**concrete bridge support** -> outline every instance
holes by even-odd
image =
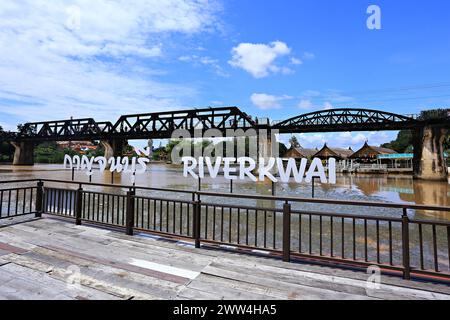
[[[14,154],[13,165],[30,165],[30,166],[34,165],[34,150],[35,146],[33,142],[11,142],[11,143],[15,149]]]
[[[277,143],[275,135],[272,134],[270,130],[261,130],[258,134],[258,144],[257,148],[258,158],[263,158],[265,161],[265,163],[267,166],[269,158],[276,158],[280,157],[279,152],[278,143]],[[278,173],[278,170],[276,163],[270,172],[275,175]],[[256,169],[254,173],[259,174],[258,169]]]
[[[428,180],[447,180],[447,169],[445,163],[443,146],[443,142],[447,133],[447,128],[428,126],[413,132],[414,156],[413,162],[414,178]]]
[[[270,131],[262,130],[258,133],[258,156],[267,160],[268,158],[272,157],[277,158],[280,156],[279,153],[278,144],[276,140],[276,138]]]
[[[153,139],[149,139],[147,143],[147,147],[148,147],[150,151],[149,158],[150,159],[152,160],[153,158]]]
[[[105,150],[105,157],[108,159],[112,157],[119,157],[123,156],[124,149],[126,144],[126,140],[124,139],[112,139],[108,140],[101,140],[100,143],[101,143]]]

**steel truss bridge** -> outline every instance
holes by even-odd
[[[106,122],[98,122],[91,118],[27,123],[20,127],[19,132],[14,133],[8,132],[0,136],[0,141],[21,142],[59,141],[82,140],[139,139],[158,139],[171,138],[173,131],[180,129],[187,130],[192,134],[198,130],[205,131],[209,129],[216,129],[225,134],[227,130],[267,129],[276,130],[282,133],[329,132],[356,131],[371,131],[417,129],[432,124],[440,125],[446,128],[450,128],[450,116],[438,119],[428,120],[421,120],[412,116],[405,116],[377,110],[342,108],[308,113],[283,121],[272,122],[254,119],[236,107],[222,107],[220,108],[211,108],[127,115],[121,116],[116,123]]]

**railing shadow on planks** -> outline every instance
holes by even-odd
[[[87,223],[100,226],[116,228],[131,236],[135,232],[149,233],[163,237],[180,238],[193,241],[196,248],[200,248],[202,243],[281,256],[284,261],[305,260],[358,267],[378,266],[385,271],[402,274],[404,278],[419,277],[450,281],[450,222],[437,219],[419,219],[412,217],[425,212],[449,213],[450,207],[338,200],[222,193],[91,183],[44,179],[0,181],[0,219],[29,215],[40,217],[45,214],[72,219],[77,224]],[[356,212],[370,212],[376,210],[373,214],[360,214]],[[325,211],[317,211],[317,207],[328,209]],[[6,188],[13,183],[15,188]]]

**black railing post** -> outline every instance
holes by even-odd
[[[135,207],[134,203],[135,197],[134,199],[135,193],[135,189],[131,188],[130,187],[130,191],[127,192],[126,199],[127,203],[126,210],[126,234],[131,236],[132,234],[133,236],[134,220],[134,211]]]
[[[402,243],[403,265],[404,269],[403,278],[407,280],[411,279],[410,274],[411,269],[410,264],[410,253],[409,232],[409,219],[407,213],[407,209],[405,208],[403,209],[402,222]]]
[[[37,184],[37,190],[35,207],[36,213],[35,212],[35,217],[39,218],[42,217],[43,209],[43,204],[44,196],[43,198],[44,189],[44,187],[43,189],[44,183],[41,181],[40,180]]]
[[[81,218],[82,220],[82,212],[83,202],[82,204],[83,196],[83,189],[81,184],[80,183],[79,187],[76,192],[76,196],[75,213],[75,217],[76,225],[81,225],[82,223]]]
[[[283,207],[283,261],[286,262],[290,262],[290,255],[291,247],[290,249],[291,227],[291,206],[292,205],[287,202],[286,202]]]
[[[200,243],[201,223],[201,203],[200,199],[198,199],[193,202],[194,209],[193,212],[194,216],[193,217],[193,236],[195,243],[195,248],[199,248],[201,247]]]

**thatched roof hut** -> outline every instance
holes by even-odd
[[[317,152],[319,150],[315,149],[306,148],[300,147],[296,147],[298,148],[291,148],[285,153],[283,157],[286,158],[292,158],[297,159],[306,158],[310,158],[314,156]]]
[[[366,142],[363,147],[354,153],[349,157],[349,159],[358,160],[362,162],[369,162],[376,161],[378,157],[378,155],[389,154],[393,154],[397,153],[397,152],[391,149],[380,147],[371,146]]]
[[[315,154],[312,156],[315,158],[319,158],[323,160],[326,160],[330,158],[334,158],[338,160],[344,160],[349,158],[354,152],[350,147],[348,149],[344,148],[332,148],[328,147],[326,143],[325,143],[324,147],[319,151]]]

